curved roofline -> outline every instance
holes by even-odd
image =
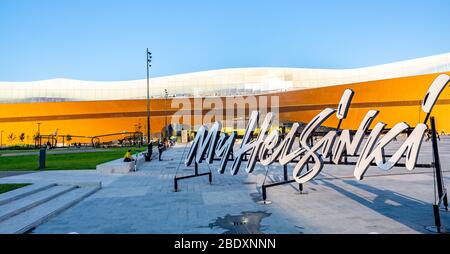
[[[191,97],[249,95],[281,91],[298,90],[373,81],[438,73],[450,72],[450,53],[367,67],[351,69],[318,69],[271,67],[254,67],[219,69],[150,78],[150,97],[164,97],[167,92],[170,96],[181,97]],[[66,79],[61,78],[48,80],[21,82],[0,82],[0,103],[57,101],[121,100],[146,98],[147,84],[145,79],[122,81],[95,81]]]

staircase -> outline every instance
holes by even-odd
[[[69,185],[47,184],[35,184],[0,194],[0,234],[22,234],[36,227],[52,217],[67,209],[97,191],[101,188],[101,184],[89,185]]]

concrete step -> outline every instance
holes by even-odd
[[[2,205],[10,202],[16,200],[43,190],[56,186],[56,184],[52,183],[54,184],[34,184],[30,185],[11,191],[1,194],[0,195],[0,205]]]
[[[39,205],[52,199],[67,192],[76,188],[76,186],[54,186],[49,188],[24,197],[19,199],[0,206],[0,222],[34,207]]]
[[[100,187],[78,187],[55,198],[10,218],[4,221],[0,222],[0,234],[19,234],[24,233],[36,227],[56,215],[69,208],[100,189]],[[66,233],[65,231],[60,233]]]

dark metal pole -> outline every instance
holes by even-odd
[[[336,130],[338,130],[336,131],[340,130],[341,125],[342,123],[342,119],[339,120]]]
[[[438,194],[438,198],[437,202],[433,206],[433,211],[435,220],[435,224],[437,233],[441,233],[442,232],[439,208],[440,208],[441,202],[443,202],[446,210],[448,210],[448,205],[447,194],[444,185],[443,181],[441,165],[439,155],[436,126],[434,117],[430,117],[431,131],[432,144],[433,156],[435,171],[436,185]]]
[[[284,177],[284,181],[288,181],[288,172],[287,165],[283,165]]]
[[[266,190],[266,186],[264,185],[262,185],[262,196],[263,202],[265,202],[267,198]]]
[[[441,222],[440,218],[439,205],[433,205],[433,212],[435,221],[436,231],[437,233],[441,233]]]
[[[427,114],[424,120],[424,124],[427,124],[428,121],[431,113],[427,113]]]
[[[147,141],[149,145],[150,143],[150,103],[149,86],[149,69],[150,65],[149,52],[147,47],[146,61],[147,67]]]
[[[443,196],[443,192],[444,192],[442,175],[441,166],[439,155],[437,139],[437,132],[435,122],[435,118],[431,116],[430,123],[431,121],[432,139],[432,145],[433,151],[434,163],[436,174],[437,187],[438,191],[439,198],[440,200]]]
[[[165,136],[167,139],[168,133],[167,118],[167,105],[168,93],[166,88],[165,91],[165,104],[164,102],[165,106],[164,108],[165,116]]]
[[[41,142],[40,127],[41,123],[40,122],[36,124],[38,124],[38,146],[40,147],[41,146]]]
[[[147,47],[146,59],[147,71],[147,153],[145,157],[146,162],[151,160],[152,152],[153,146],[152,148],[151,134],[150,115],[150,101],[149,82],[149,70],[152,56]]]

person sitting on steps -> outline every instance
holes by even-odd
[[[134,161],[133,156],[132,158],[131,150],[128,150],[125,155],[124,158],[124,162],[129,162]]]

